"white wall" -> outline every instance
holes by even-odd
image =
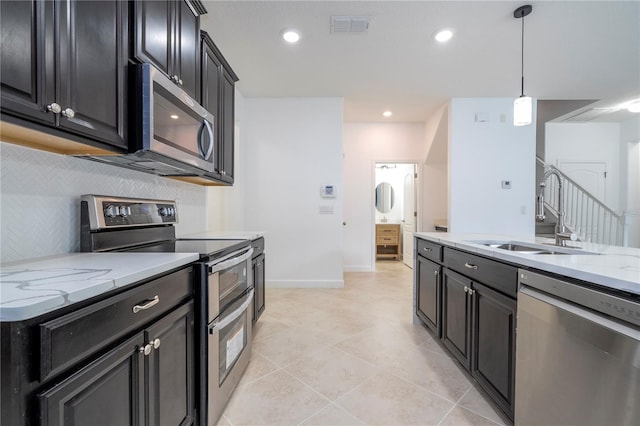
[[[178,201],[179,222],[176,232],[182,234],[200,232],[207,227],[207,195],[204,187],[117,167],[27,148],[7,143],[0,143],[1,154],[0,158],[1,178],[0,186],[1,260],[5,262],[79,251],[80,196],[84,194],[114,195],[131,197],[169,199]]]
[[[616,123],[600,123],[596,122],[572,123],[552,122],[546,124],[545,157],[545,163],[558,167],[558,161],[569,160],[579,162],[606,162],[607,177],[605,183],[605,200],[600,200],[615,211],[621,211],[623,207],[621,201],[625,198],[621,193],[626,186],[626,182],[622,183],[620,169],[620,154],[621,150],[620,135],[620,125]],[[578,179],[577,184],[582,183]]]
[[[373,271],[375,267],[374,250],[374,194],[373,187],[375,162],[420,162],[424,156],[423,124],[409,123],[344,123],[344,220],[347,224],[344,228],[344,271]]]
[[[627,245],[633,247],[640,247],[640,118],[634,118],[620,124],[620,131],[621,141],[623,148],[623,158],[626,163],[626,199],[625,212],[627,227]]]
[[[418,225],[418,231],[434,232],[434,223],[448,222],[448,209],[449,205],[448,192],[448,156],[449,134],[449,104],[447,103],[434,112],[426,121],[424,138],[426,151],[423,157],[421,187],[421,201],[420,218]]]
[[[344,196],[342,162],[342,98],[245,98],[244,112],[240,120],[240,135],[242,154],[244,205],[244,227],[248,230],[265,231],[267,251],[266,285],[270,287],[343,287],[343,245],[342,226],[343,216],[342,201]],[[324,199],[320,197],[320,187],[325,184],[337,186],[337,199]],[[320,207],[333,208],[333,214],[320,214]]]
[[[535,194],[534,190],[535,168],[535,125],[513,127],[513,98],[456,98],[451,101],[450,116],[449,175],[449,231],[456,233],[491,233],[530,237],[534,235]],[[510,180],[512,188],[508,190],[501,188],[501,180]],[[475,122],[478,114],[487,118],[489,122]]]

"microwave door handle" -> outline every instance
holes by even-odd
[[[208,328],[208,332],[210,335],[214,334],[234,321],[244,313],[252,302],[253,301],[254,291],[252,288],[247,295],[243,303],[235,310],[230,314],[221,319],[215,321],[211,323]]]
[[[213,139],[213,132],[212,128],[210,124],[207,120],[203,120],[200,127],[198,131],[198,139],[197,143],[200,156],[205,160],[208,160],[212,153],[214,144]],[[202,142],[203,130],[207,129],[206,130],[209,137],[209,141],[208,146],[206,152],[203,146]]]

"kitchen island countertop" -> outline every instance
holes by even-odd
[[[531,238],[489,234],[460,234],[436,232],[415,232],[416,237],[486,256],[525,266],[593,283],[601,286],[634,294],[640,296],[640,249],[636,248],[603,245],[590,243],[569,241],[567,248],[579,247],[581,251],[594,254],[535,254],[509,251],[483,245],[483,242],[500,242],[515,241],[542,245],[552,251],[554,246],[548,245],[554,241],[548,238]]]
[[[151,277],[197,261],[200,256],[196,253],[69,253],[69,254],[5,263],[0,266],[0,321],[21,321],[41,315],[63,307]]]

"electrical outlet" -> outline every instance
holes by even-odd
[[[501,183],[502,189],[511,189],[511,184],[513,183],[509,180],[502,180]]]

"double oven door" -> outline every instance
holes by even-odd
[[[252,335],[253,277],[251,270],[251,258],[253,249],[249,246],[223,258],[207,264],[208,274],[208,286],[207,357],[207,425],[216,424],[233,390],[239,381],[250,360]]]

